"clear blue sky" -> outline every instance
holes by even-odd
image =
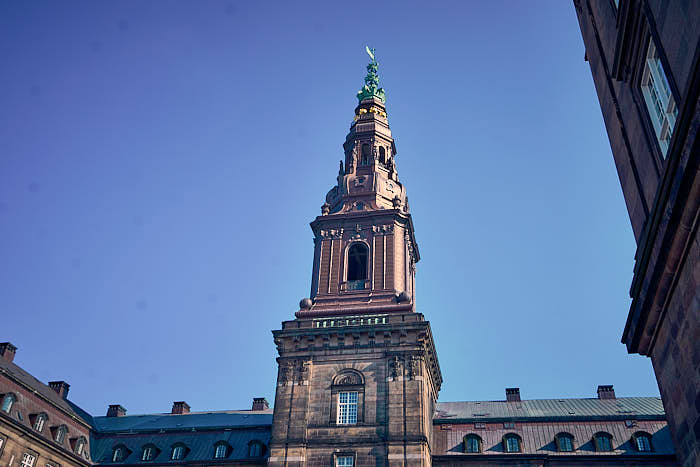
[[[628,355],[620,340],[630,301],[628,296],[635,246],[572,3],[566,0],[491,2],[275,2],[225,1],[1,2],[0,7],[0,275],[0,338],[19,346],[16,362],[44,381],[62,379],[71,384],[71,398],[93,414],[103,415],[108,404],[121,403],[133,414],[168,411],[173,400],[186,400],[194,410],[248,408],[253,396],[275,397],[276,353],[270,331],[294,316],[299,300],[309,294],[313,248],[310,226],[333,183],[367,62],[364,44],[376,47],[392,130],[396,139],[398,172],[408,190],[421,255],[417,278],[417,308],[431,321],[444,381],[440,400],[503,400],[506,386],[520,386],[524,398],[593,397],[597,384],[614,384],[619,395],[658,395],[650,361],[644,357]]]

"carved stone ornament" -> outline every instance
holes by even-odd
[[[420,357],[416,355],[410,355],[408,363],[408,377],[412,378],[420,374]]]
[[[345,373],[342,373],[336,377],[333,384],[336,386],[350,386],[361,385],[362,383],[360,376],[355,373],[349,372]]]
[[[393,232],[393,228],[394,228],[393,224],[386,224],[388,225],[372,226],[372,230],[374,234],[383,235],[389,234]]]
[[[391,358],[389,363],[390,367],[390,373],[393,378],[394,378],[398,377],[401,373],[401,361],[398,356],[395,356]]]

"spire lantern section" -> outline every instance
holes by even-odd
[[[355,109],[353,121],[343,146],[345,158],[341,161],[336,185],[328,192],[320,214],[311,224],[315,240],[315,248],[310,304],[307,300],[297,313],[297,317],[311,317],[415,311],[415,266],[419,259],[405,186],[400,183],[395,163],[396,149],[388,122],[383,89],[378,87],[377,63],[372,49],[366,48],[371,59],[364,85],[358,94],[359,103]]]

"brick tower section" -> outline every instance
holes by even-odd
[[[358,94],[359,103],[346,141],[336,185],[328,193],[320,215],[311,224],[315,244],[310,298],[302,299],[295,320],[282,322],[282,329],[273,331],[279,366],[270,449],[269,466],[431,466],[432,418],[442,379],[429,323],[415,308],[415,266],[419,259],[405,188],[399,181],[395,163],[396,150],[388,123],[383,90],[378,87],[377,64],[372,55],[363,89]]]

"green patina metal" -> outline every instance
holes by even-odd
[[[367,66],[367,74],[365,78],[365,84],[357,94],[358,99],[361,103],[362,100],[375,97],[379,99],[384,103],[386,101],[384,89],[379,87],[378,64],[375,58],[375,49],[366,46],[366,51],[370,57],[370,62]]]

